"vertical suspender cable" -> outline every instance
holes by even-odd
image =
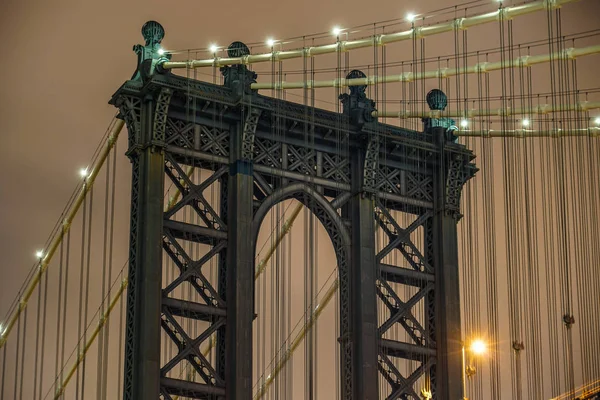
[[[109,192],[110,172],[110,153],[107,159],[106,176],[105,175],[106,183],[104,198],[103,244],[102,261],[101,295],[101,299],[104,299],[106,295],[107,265],[107,256],[108,251],[107,247],[108,225]],[[104,335],[108,330],[103,329],[99,332],[98,347],[97,345],[98,351],[96,376],[96,399],[101,400],[103,395],[103,390],[102,383],[103,377],[104,351],[103,347],[105,343]],[[103,300],[100,305],[100,312],[103,314],[105,310],[105,304]]]
[[[84,267],[85,263],[85,239],[87,231],[87,218],[88,198],[85,198],[82,217],[82,225],[80,257],[79,284],[79,301],[77,338],[80,339],[82,336],[82,330],[85,326],[85,321],[82,321],[83,316],[84,290],[84,279],[85,271]],[[75,398],[78,400],[80,392],[80,370],[78,366],[76,373],[76,393]],[[77,354],[81,354],[81,342],[79,339],[77,346]]]
[[[48,293],[48,272],[46,271],[44,279],[44,289],[43,287],[44,295],[43,303],[42,320],[42,332],[41,337],[42,343],[40,351],[41,351],[40,362],[40,367],[39,390],[39,398],[41,399],[42,390],[43,386],[43,378],[45,369],[44,367],[46,344],[46,329],[47,315]],[[35,399],[35,390],[33,396]]]
[[[40,323],[36,323],[35,326],[36,333],[35,342],[35,353],[34,368],[33,387],[34,399],[37,392],[38,369],[39,357],[40,326]],[[35,321],[40,321],[42,289],[41,285],[38,289],[38,298],[37,304],[36,317]],[[45,277],[47,281],[47,273],[42,277],[42,281]]]
[[[7,353],[7,349],[5,346],[2,350],[2,375],[0,381],[0,393],[4,395],[5,384],[6,364],[6,360],[7,356],[6,351]]]
[[[112,282],[114,232],[115,202],[116,185],[117,149],[117,143],[115,143],[113,150],[113,159],[111,185],[110,216],[110,227],[108,249],[109,249],[108,260],[108,277],[107,282]],[[102,396],[101,400],[106,400],[108,396],[107,394],[108,382],[109,349],[110,322],[107,319],[104,330],[104,341],[103,348],[104,352],[102,356],[103,360],[102,389]]]

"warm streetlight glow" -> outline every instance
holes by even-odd
[[[79,172],[81,177],[84,178],[85,178],[89,175],[88,174],[87,168],[81,168]]]
[[[342,29],[336,26],[336,27],[333,28],[332,33],[336,36],[338,36],[342,31]]]
[[[460,125],[461,127],[466,128],[468,125],[468,120],[464,119],[462,121],[461,119]]]
[[[269,47],[273,47],[275,43],[275,40],[271,38],[267,39],[267,42],[266,42]]]
[[[158,49],[158,53],[159,55],[163,55],[165,54],[165,50],[161,48]]]
[[[594,120],[594,122],[596,125],[600,125],[600,117],[596,117]]]
[[[215,44],[211,44],[209,48],[211,53],[216,54],[218,50],[218,48]]]
[[[415,20],[416,16],[414,13],[408,13],[406,16],[406,20],[409,22],[413,22]]]
[[[522,120],[522,124],[524,127],[528,127],[530,124],[530,120],[528,119],[524,119]]]
[[[471,352],[477,355],[481,355],[487,352],[487,346],[486,344],[483,340],[479,339],[472,341],[470,348]]]
[[[44,254],[42,250],[38,250],[36,253],[36,257],[40,259],[43,258]]]

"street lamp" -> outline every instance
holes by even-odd
[[[466,396],[466,379],[471,377],[475,375],[476,371],[475,367],[471,365],[467,365],[466,354],[466,348],[463,342],[462,351],[462,376],[463,396],[463,400],[469,400]],[[474,354],[475,356],[479,356],[484,355],[487,351],[487,344],[481,339],[474,339],[471,343],[468,349],[470,353]]]
[[[472,353],[478,355],[482,355],[486,353],[487,349],[487,345],[484,341],[480,339],[475,339],[471,344],[470,349]]]

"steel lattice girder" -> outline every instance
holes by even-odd
[[[261,219],[272,204],[287,198],[295,198],[311,208],[324,225],[332,239],[339,265],[342,362],[342,385],[351,399],[353,353],[349,345],[352,336],[348,318],[352,314],[349,290],[352,279],[348,269],[351,258],[345,249],[352,244],[348,228],[351,219],[346,210],[354,194],[351,187],[353,174],[348,154],[360,148],[369,156],[360,180],[380,203],[373,209],[375,221],[389,239],[388,247],[375,257],[379,281],[373,293],[381,298],[390,315],[377,330],[382,337],[394,325],[399,325],[415,343],[403,343],[382,339],[379,348],[379,374],[390,386],[390,398],[416,398],[414,383],[426,374],[434,387],[441,373],[436,369],[436,291],[439,283],[436,270],[434,217],[439,211],[435,209],[436,194],[445,193],[455,213],[462,185],[475,171],[471,153],[462,146],[449,142],[441,146],[433,132],[420,133],[376,123],[355,127],[344,116],[318,109],[310,112],[311,120],[305,121],[305,106],[256,95],[250,100],[237,97],[227,88],[171,75],[157,75],[143,85],[128,81],[112,99],[115,104],[120,101],[122,114],[130,130],[130,154],[141,149],[143,125],[141,97],[153,92],[170,90],[169,107],[160,107],[160,123],[152,125],[154,130],[163,130],[164,172],[183,195],[173,210],[164,214],[163,249],[179,270],[180,276],[165,285],[169,289],[163,296],[163,327],[170,338],[182,336],[172,322],[182,315],[201,321],[210,321],[210,331],[218,331],[216,363],[208,375],[201,365],[209,362],[201,359],[196,365],[202,370],[204,384],[163,377],[161,387],[165,399],[175,394],[201,398],[221,395],[225,379],[225,323],[226,319],[225,281],[228,231],[227,204],[235,200],[227,191],[227,174],[234,160],[242,154],[251,160],[250,182],[252,197],[253,229],[257,230]],[[176,244],[178,240],[194,241],[212,246],[206,257],[194,262]],[[167,297],[183,281],[189,282],[205,304]],[[219,287],[215,289],[201,272],[201,265],[215,255],[220,266]],[[422,363],[405,378],[393,367],[393,358],[415,359],[415,354]],[[196,186],[187,176],[180,165],[189,165],[212,171],[212,175]],[[174,220],[173,216],[186,205],[194,210],[203,225],[196,225]],[[202,194],[203,190],[216,182],[221,186],[220,209],[216,210]],[[384,252],[398,249],[410,265],[410,269],[382,262]],[[391,217],[391,209],[417,215],[417,221],[402,229]],[[394,292],[393,285],[406,285],[418,291],[413,298],[403,302]],[[420,251],[410,239],[411,232],[422,226],[425,232],[424,249]],[[135,183],[132,196],[132,217],[139,197],[136,173],[141,167],[132,156]],[[197,352],[180,341],[181,353],[178,360],[191,360]],[[425,303],[425,321],[418,320],[411,309],[423,299]],[[435,176],[441,165],[450,173],[443,176],[444,189],[440,192]],[[244,139],[243,143],[233,143],[231,130],[235,125]],[[186,334],[186,341],[198,344],[206,339],[206,335],[193,338]],[[134,303],[136,294],[133,286],[127,299]],[[314,141],[303,140],[306,131],[314,135]],[[375,136],[384,140],[365,142],[364,138]],[[284,129],[285,135],[275,134],[274,126]],[[138,336],[128,330],[128,341]],[[135,244],[132,218],[132,249]]]

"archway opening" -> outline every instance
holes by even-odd
[[[253,399],[305,399],[312,392],[312,398],[331,399],[339,398],[339,304],[337,290],[338,274],[336,253],[328,232],[316,216],[305,206],[296,200],[288,199],[277,203],[268,211],[261,222],[256,241],[255,258],[255,319],[253,325]]]

